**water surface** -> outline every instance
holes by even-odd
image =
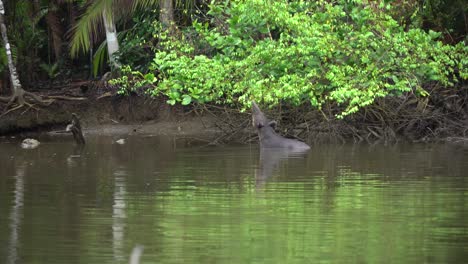
[[[128,263],[130,252],[135,245],[144,245],[142,263],[464,263],[468,256],[468,223],[467,218],[468,176],[468,149],[440,144],[399,144],[390,146],[346,145],[315,145],[309,153],[261,152],[256,145],[238,146],[204,146],[191,141],[167,137],[129,137],[124,145],[113,143],[119,138],[95,136],[89,138],[85,149],[77,149],[70,139],[43,138],[39,149],[21,150],[17,139],[2,139],[0,145],[0,263]]]

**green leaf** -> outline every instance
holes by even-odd
[[[146,80],[151,83],[153,83],[157,80],[156,79],[153,73],[149,73],[145,75],[144,78]]]
[[[182,105],[187,105],[191,103],[192,99],[189,95],[183,95]]]

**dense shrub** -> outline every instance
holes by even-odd
[[[393,7],[385,4],[375,5],[364,4],[368,1],[301,1],[241,0],[211,4],[209,14],[212,22],[195,22],[192,27],[182,30],[181,34],[166,35],[163,31],[159,36],[159,49],[156,50],[148,71],[144,73],[127,69],[130,75],[113,81],[127,89],[151,85],[150,94],[167,96],[171,104],[179,103],[188,104],[192,102],[203,103],[210,102],[249,105],[251,100],[257,100],[269,105],[274,105],[284,102],[295,105],[309,103],[319,109],[326,101],[343,105],[343,112],[336,114],[340,117],[354,113],[362,107],[372,104],[376,98],[412,93],[427,97],[428,92],[423,89],[425,82],[438,81],[449,89],[457,81],[468,78],[467,59],[468,50],[462,42],[453,47],[438,41],[440,34],[433,31],[426,32],[420,29],[410,29],[406,31],[386,12]]]

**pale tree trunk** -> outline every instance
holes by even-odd
[[[22,88],[20,81],[18,77],[17,71],[13,61],[12,56],[11,50],[9,42],[7,35],[7,31],[4,19],[5,12],[4,5],[2,0],[0,0],[0,26],[3,43],[4,43],[7,57],[9,70],[10,74],[10,78],[12,86],[13,94],[16,95],[20,94],[22,95],[24,94],[24,90]],[[23,103],[24,105],[24,101],[23,97],[21,97],[23,101],[18,103]]]
[[[42,100],[42,98],[30,92],[26,92],[22,87],[20,81],[18,77],[17,71],[13,61],[12,56],[11,50],[9,42],[7,35],[7,30],[4,17],[5,13],[4,5],[2,0],[0,0],[0,29],[6,52],[9,69],[10,74],[10,78],[12,86],[12,96],[9,98],[0,97],[0,101],[8,102],[6,109],[14,102],[17,102],[18,106],[4,112],[0,117],[10,112],[20,108],[26,104],[31,105],[25,102],[25,96],[29,96],[35,101],[39,103],[44,105],[49,104],[53,102],[53,100]]]
[[[160,5],[160,22],[162,23],[163,27],[168,28],[171,30],[175,25],[174,20],[174,16],[173,1],[171,0],[161,0]]]
[[[0,102],[7,102],[4,113],[0,114],[0,118],[8,113],[18,109],[24,106],[25,104],[31,107],[34,107],[30,103],[26,102],[25,97],[29,97],[40,104],[45,105],[50,105],[55,99],[48,99],[44,100],[39,96],[33,93],[25,91],[22,86],[18,77],[17,71],[13,61],[12,54],[7,34],[7,29],[5,23],[5,8],[2,0],[0,0],[0,29],[2,37],[3,42],[5,46],[12,88],[12,95],[9,97],[0,97]],[[12,103],[16,102],[18,105],[10,109],[8,109]],[[70,99],[68,96],[63,99]],[[37,5],[37,1],[33,2]]]
[[[110,63],[112,70],[119,68],[120,66],[119,62],[114,58],[114,54],[119,50],[119,45],[117,37],[116,29],[112,14],[106,14],[108,13],[104,10],[102,14],[103,19],[106,33],[106,38]]]

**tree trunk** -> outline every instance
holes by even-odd
[[[0,101],[4,102],[8,102],[5,109],[8,109],[10,105],[15,102],[19,105],[9,110],[5,110],[0,116],[1,117],[6,114],[10,112],[20,108],[27,104],[25,100],[25,96],[29,96],[35,101],[43,105],[47,105],[53,102],[53,100],[44,100],[39,96],[33,93],[25,91],[22,87],[20,81],[18,77],[17,71],[13,61],[12,56],[11,50],[9,42],[7,35],[7,29],[5,23],[4,17],[5,13],[4,5],[2,0],[0,0],[0,29],[2,37],[5,47],[7,57],[12,87],[12,94],[10,98],[0,97]],[[31,106],[30,104],[27,105]]]
[[[57,11],[55,11],[59,8],[57,1],[50,1],[48,9],[48,13],[46,14],[45,18],[47,25],[49,37],[49,47],[53,50],[54,58],[53,62],[57,62],[61,58],[62,50],[62,42],[63,44],[62,38],[64,34],[62,26],[62,23],[60,23],[60,17]],[[48,64],[53,64],[50,60]]]
[[[171,0],[161,0],[160,7],[160,22],[162,23],[163,27],[171,29],[175,24],[174,21],[174,16],[173,1]]]
[[[17,71],[13,61],[12,56],[11,50],[9,42],[7,35],[7,31],[4,19],[5,12],[4,5],[2,0],[0,0],[0,25],[1,33],[6,52],[8,63],[9,70],[13,93],[15,95],[21,93],[22,87],[20,81],[18,77]]]
[[[114,53],[118,51],[119,49],[119,45],[117,37],[115,24],[113,18],[112,13],[106,14],[108,13],[104,10],[102,14],[103,19],[106,33],[106,37],[108,52],[110,63],[110,65],[112,69],[113,70],[120,67],[120,65],[118,61],[114,58]]]
[[[38,0],[33,0],[33,8],[34,14],[38,14],[40,11],[40,1]]]

